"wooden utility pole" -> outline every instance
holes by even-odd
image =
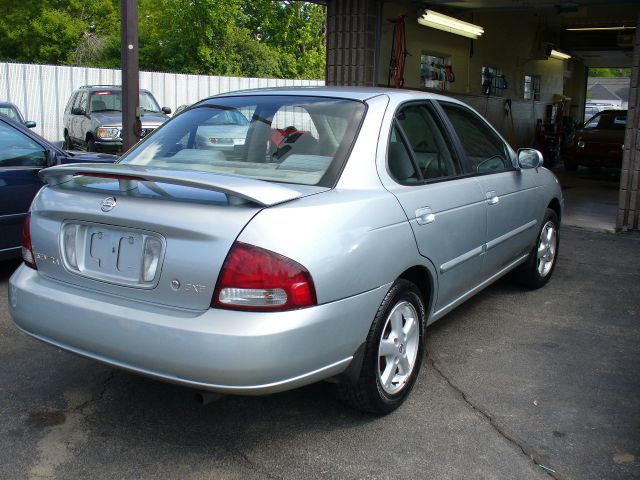
[[[123,104],[122,109],[122,125],[123,153],[129,149],[139,141],[141,134],[141,114],[139,106],[139,60],[138,37],[138,0],[121,0],[121,56]]]

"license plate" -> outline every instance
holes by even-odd
[[[159,235],[148,232],[132,230],[103,225],[71,222],[63,225],[63,232],[71,229],[72,236],[75,240],[72,244],[68,242],[67,236],[63,233],[63,250],[66,266],[77,273],[92,278],[130,286],[139,286],[143,288],[151,288],[155,283],[164,249],[164,241]],[[77,258],[77,262],[73,265],[68,261],[70,256]]]

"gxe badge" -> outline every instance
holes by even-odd
[[[102,201],[101,208],[103,212],[107,212],[112,210],[115,207],[116,203],[116,198],[114,197],[108,197]]]

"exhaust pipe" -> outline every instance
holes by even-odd
[[[224,395],[208,391],[196,391],[196,399],[201,405],[206,405],[222,398]]]

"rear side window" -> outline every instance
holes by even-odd
[[[75,100],[78,94],[78,92],[74,92],[69,99],[65,108],[65,113],[70,113]]]
[[[361,102],[343,99],[296,96],[247,95],[243,96],[217,98],[208,103],[190,109],[173,118],[121,159],[121,163],[136,165],[214,172],[277,182],[332,186],[340,173],[365,112],[365,105]]]
[[[460,140],[474,172],[481,173],[494,173],[509,170],[513,168],[508,152],[504,143],[486,123],[483,119],[470,110],[457,104],[440,102]]]
[[[411,104],[401,108],[396,114],[396,119],[405,134],[410,146],[421,180],[429,180],[455,176],[461,173],[458,164],[454,159],[440,128],[431,110],[427,105],[419,104]]]

